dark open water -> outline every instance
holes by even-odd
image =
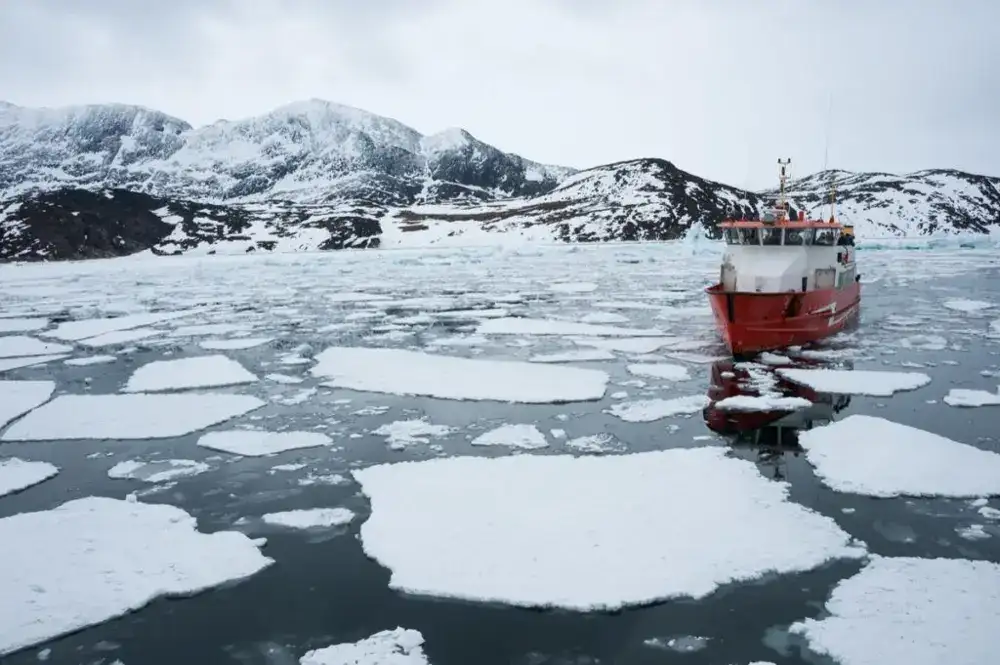
[[[357,484],[298,486],[294,481],[308,473],[348,472],[352,466],[433,456],[427,445],[390,452],[383,438],[367,433],[381,424],[423,413],[433,422],[462,428],[441,441],[445,454],[510,454],[506,449],[483,451],[469,447],[466,435],[506,421],[539,423],[540,429],[563,428],[571,437],[605,431],[615,435],[631,452],[698,445],[730,446],[734,454],[757,462],[763,474],[791,482],[791,499],[830,516],[877,554],[1000,560],[1000,524],[986,525],[991,539],[969,541],[958,536],[956,528],[982,522],[965,500],[868,499],[824,489],[795,445],[797,427],[809,425],[794,417],[763,424],[750,418],[730,418],[727,435],[716,435],[706,424],[713,412],[633,425],[601,412],[616,400],[559,406],[522,406],[406,398],[323,389],[311,399],[297,406],[270,405],[219,428],[261,417],[268,428],[310,429],[336,417],[339,452],[320,449],[286,452],[275,458],[238,459],[194,446],[198,434],[164,441],[69,441],[0,445],[3,453],[55,463],[62,469],[57,477],[0,501],[0,517],[49,507],[86,495],[122,497],[149,484],[107,478],[107,470],[120,460],[160,458],[214,459],[216,468],[141,499],[177,505],[197,516],[202,531],[230,529],[239,517],[301,507],[346,506],[359,514],[342,535],[320,540],[302,532],[256,527],[247,531],[269,539],[263,551],[278,562],[242,583],[183,599],[160,599],[135,613],[0,659],[4,665],[35,664],[40,647],[49,647],[48,662],[56,665],[109,664],[118,659],[126,665],[293,664],[306,650],[359,639],[398,626],[420,630],[429,660],[436,665],[586,663],[726,665],[761,660],[783,664],[824,662],[784,636],[782,628],[799,619],[817,616],[835,582],[860,570],[861,562],[836,563],[813,571],[724,588],[703,601],[673,601],[607,615],[541,611],[405,596],[388,589],[389,572],[366,558],[356,535],[369,510]],[[920,362],[933,380],[929,386],[889,398],[826,396],[812,413],[818,421],[859,413],[889,418],[987,449],[1000,451],[1000,407],[969,409],[951,408],[940,401],[950,387],[994,388],[999,379],[980,376],[980,370],[1000,370],[1000,342],[984,336],[989,319],[952,312],[940,317],[939,300],[961,295],[1000,303],[1000,275],[995,258],[969,252],[981,266],[971,272],[960,258],[941,259],[938,278],[918,280],[887,256],[867,255],[874,283],[865,285],[862,320],[857,333],[836,345],[856,349],[855,369],[901,369],[900,362]],[[8,372],[2,378],[56,378],[62,392],[89,391],[114,393],[135,367],[160,357],[199,353],[194,341],[182,340],[167,346],[142,345],[122,363],[71,368],[60,363]],[[276,352],[273,346],[227,353],[255,372],[303,372],[301,368],[268,366]],[[645,646],[644,639],[695,636],[710,638],[702,650],[685,653]],[[329,339],[309,328],[283,324],[281,345],[287,349],[305,341],[320,351]],[[940,334],[959,350],[905,349],[899,339],[912,334]],[[678,385],[677,395],[710,391],[712,364],[690,364],[694,380]],[[697,338],[711,335],[709,318],[682,323],[667,331]],[[515,305],[519,313],[540,316],[563,303],[541,297]],[[628,380],[621,361],[580,364],[608,369],[616,381]],[[661,325],[642,310],[624,311],[634,326]],[[892,315],[927,317],[914,331],[894,325]],[[44,301],[45,290],[6,303],[29,309]],[[273,464],[307,461],[303,471],[268,474]],[[350,412],[369,405],[392,407],[383,415],[352,416]],[[664,268],[653,264],[629,276],[634,284]],[[284,387],[286,395],[317,384],[309,377],[302,385]],[[689,277],[682,285],[691,291],[691,305],[700,298]],[[647,261],[640,250],[630,250],[626,260]],[[362,340],[368,331],[358,328],[345,341]],[[533,350],[554,348],[556,340],[541,340]],[[565,453],[559,445],[534,454]],[[609,292],[623,296],[627,280]],[[243,391],[266,395],[261,385]],[[711,260],[696,264],[711,273]],[[921,265],[911,252],[907,266]],[[711,442],[692,440],[713,434]]]

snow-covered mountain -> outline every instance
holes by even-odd
[[[677,238],[696,225],[712,236],[725,216],[756,215],[775,192],[753,193],[699,178],[661,159],[637,159],[582,170],[540,164],[495,148],[456,128],[426,136],[397,121],[358,109],[318,100],[293,103],[258,117],[195,128],[180,119],[142,107],[113,104],[34,110],[0,102],[0,261],[101,257],[148,251],[155,254],[315,250],[361,247],[421,246],[444,243],[485,244],[531,240],[578,242]],[[859,236],[913,235],[1000,227],[1000,180],[954,171],[926,171],[904,176],[837,172],[838,216],[854,222]],[[831,173],[827,171],[791,183],[792,204],[823,216]]]
[[[926,170],[904,175],[881,173],[854,173],[838,170],[829,170],[790,182],[787,194],[793,205],[804,208],[811,217],[829,218],[831,211],[830,202],[832,190],[835,196],[835,214],[839,221],[853,223],[858,236],[916,236],[939,232],[966,231],[985,233],[991,228],[1000,228],[1000,179],[953,170]],[[777,191],[768,191],[768,195],[773,197]]]

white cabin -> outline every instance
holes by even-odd
[[[841,227],[820,222],[804,222],[769,223],[765,222],[733,222],[725,224],[724,235],[727,245],[722,261],[721,274],[722,290],[728,292],[754,292],[763,293],[800,292],[845,287],[853,283],[856,277],[855,250],[850,238],[841,239]]]

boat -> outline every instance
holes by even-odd
[[[830,219],[807,219],[803,211],[793,213],[785,196],[789,159],[778,159],[780,188],[777,202],[757,219],[728,219],[720,224],[726,244],[718,282],[706,289],[718,331],[733,355],[741,356],[813,342],[834,335],[855,323],[860,310],[860,275],[857,271],[853,227],[836,221],[832,194]]]

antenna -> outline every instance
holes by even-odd
[[[787,172],[786,168],[791,162],[791,158],[784,159],[780,158],[777,160],[780,168],[779,180],[780,186],[779,192],[778,211],[777,210],[778,219],[783,219],[785,212],[785,188],[787,177]]]
[[[833,97],[831,91],[829,96],[828,107],[826,135],[824,153],[824,162],[823,171],[828,170],[828,156],[832,122],[832,105]],[[835,223],[835,203],[836,181],[836,175],[835,171],[830,169],[830,201],[831,209],[830,222]]]

